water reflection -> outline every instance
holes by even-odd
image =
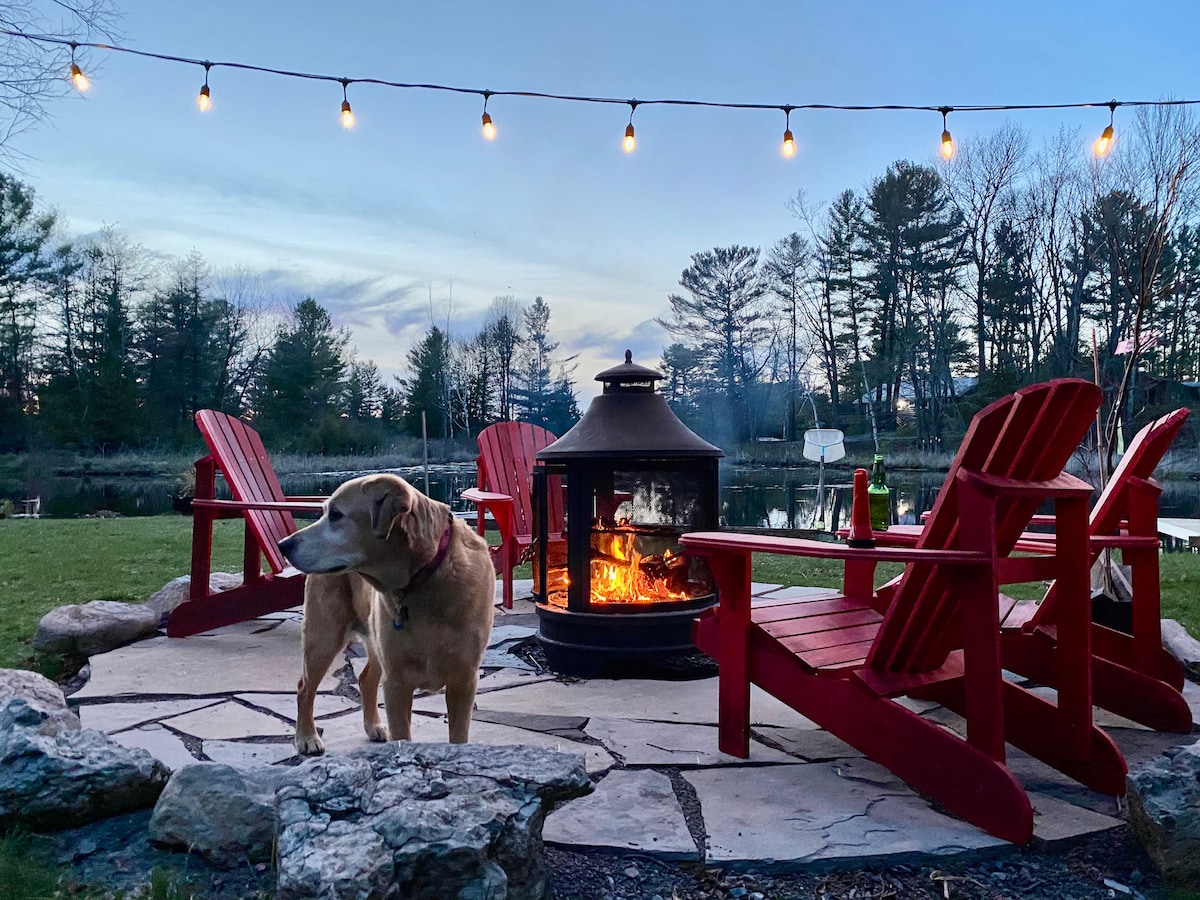
[[[722,522],[726,525],[797,529],[848,527],[851,490],[847,470],[826,470],[824,501],[819,510],[816,503],[818,472],[816,468],[758,468],[727,466],[721,469],[720,499]],[[25,498],[42,497],[42,515],[65,519],[106,509],[127,516],[155,515],[171,511],[177,487],[175,480],[104,477],[80,478],[32,476],[0,482],[0,496],[19,504]],[[931,509],[945,473],[891,471],[888,477],[892,491],[893,521],[900,523],[916,522],[921,512]],[[470,507],[459,498],[461,491],[474,485],[476,476],[474,465],[430,467],[428,494],[463,512]],[[1164,493],[1159,513],[1165,516],[1200,517],[1200,481],[1169,481],[1163,483]],[[357,472],[326,472],[281,477],[282,488],[289,495],[326,495]],[[423,490],[426,485],[422,468],[394,470]]]
[[[814,468],[765,469],[732,467],[722,472],[721,509],[724,524],[736,526],[753,526],[780,529],[805,529],[822,528],[835,530],[849,525],[852,484],[845,480],[848,471],[827,472],[818,506],[818,471]],[[908,473],[889,474],[893,522],[905,524],[916,523],[921,512],[930,509],[944,478],[944,473]]]

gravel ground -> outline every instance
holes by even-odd
[[[864,900],[878,898],[951,898],[955,900],[1076,900],[1125,897],[1157,900],[1168,896],[1128,827],[1095,836],[1068,851],[1044,852],[1032,847],[985,861],[931,865],[893,866],[785,875],[724,872],[699,866],[666,865],[643,856],[586,854],[547,848],[556,900],[779,900]]]
[[[1168,895],[1127,827],[1098,835],[1072,849],[1047,852],[1031,848],[980,861],[932,865],[882,866],[798,874],[734,873],[695,864],[665,864],[645,856],[571,852],[547,846],[546,853],[555,900],[835,900],[874,900],[916,898],[1061,900],[1131,897],[1158,900]],[[69,881],[134,897],[156,869],[178,885],[187,884],[193,900],[265,900],[273,896],[273,872],[266,864],[248,865],[232,872],[214,869],[195,856],[156,850],[144,839],[149,813],[139,813],[47,838],[53,859],[71,867]]]

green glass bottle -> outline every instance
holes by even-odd
[[[873,531],[880,531],[887,530],[890,523],[890,492],[886,482],[883,457],[881,454],[875,454],[873,462],[868,490],[871,525]]]

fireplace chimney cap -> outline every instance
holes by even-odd
[[[604,383],[603,393],[614,391],[644,391],[653,392],[655,387],[654,382],[666,378],[661,372],[636,364],[632,362],[632,351],[626,349],[624,363],[605,370],[596,375],[594,379]]]
[[[604,383],[603,393],[593,399],[580,421],[555,442],[536,453],[538,462],[564,462],[568,460],[603,459],[673,460],[723,457],[725,453],[690,430],[676,415],[663,396],[655,391],[655,382],[666,377],[660,373],[633,363],[631,352],[627,350],[625,363],[601,372],[596,378]]]

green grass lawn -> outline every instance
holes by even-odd
[[[29,642],[42,615],[55,606],[105,599],[140,603],[172,579],[189,572],[192,519],[174,514],[155,517],[114,519],[30,520],[0,519],[0,667],[31,667],[35,664]],[[1193,634],[1200,634],[1200,554],[1177,553],[1161,555],[1163,616],[1180,620]],[[837,562],[758,554],[754,559],[754,578],[759,582],[830,587],[840,586],[841,568]],[[237,572],[241,570],[242,526],[238,519],[215,523],[213,570]],[[1021,585],[1005,591],[1021,599],[1036,599],[1042,593],[1039,585]],[[899,573],[899,565],[884,564],[878,568],[877,582]],[[528,565],[517,569],[517,577],[530,577]],[[495,541],[495,532],[488,532],[489,539]]]

